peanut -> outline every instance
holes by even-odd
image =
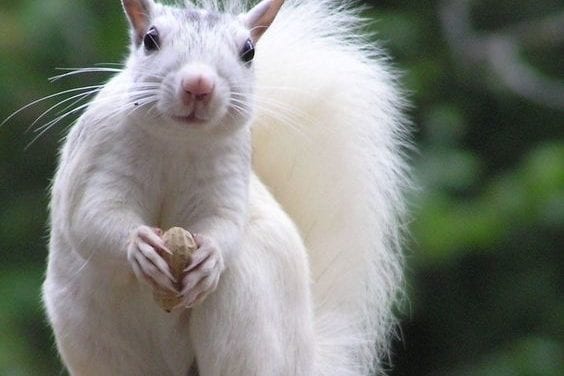
[[[181,282],[185,268],[190,264],[192,254],[197,248],[197,244],[189,231],[179,227],[173,227],[166,231],[163,236],[166,247],[172,252],[172,255],[165,253],[161,256],[168,263],[171,273],[177,281],[176,289],[180,290],[181,286]],[[180,299],[176,294],[169,291],[160,289],[153,292],[153,297],[160,307],[167,312],[180,303]]]

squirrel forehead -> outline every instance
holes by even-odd
[[[192,7],[186,8],[164,7],[155,18],[156,21],[162,19],[163,23],[170,25],[178,24],[192,28],[198,31],[212,30],[230,25],[232,25],[237,18],[232,15],[216,11],[200,9]]]
[[[240,44],[250,35],[250,31],[243,25],[239,18],[231,14],[212,10],[199,9],[194,7],[180,8],[167,6],[163,6],[153,16],[150,24],[156,26],[165,38],[172,38],[172,43],[175,44],[189,43],[185,47],[203,46],[209,43],[215,44],[221,41],[235,40]]]
[[[226,19],[226,15],[215,11],[210,11],[202,9],[193,8],[183,9],[184,16],[187,20],[189,22],[201,25],[204,25],[211,28],[222,22],[228,21]]]

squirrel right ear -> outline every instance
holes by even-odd
[[[254,42],[256,42],[268,28],[274,20],[285,0],[263,0],[253,7],[250,11],[245,14],[241,15],[244,23],[251,31],[251,36]]]
[[[142,40],[149,26],[150,18],[154,4],[153,0],[122,0],[123,7],[129,19],[132,31],[133,40],[137,46]]]

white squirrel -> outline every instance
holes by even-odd
[[[402,282],[401,240],[405,213],[404,192],[408,182],[403,153],[406,135],[401,95],[396,86],[396,78],[382,54],[360,33],[361,18],[349,3],[335,0],[294,1],[264,0],[247,12],[244,1],[201,1],[202,10],[189,3],[172,7],[145,0],[122,0],[130,22],[132,43],[126,67],[105,85],[67,136],[52,189],[50,252],[42,296],[62,360],[72,375],[329,376],[357,376],[383,373],[394,322],[392,309],[400,294]],[[160,230],[179,225],[194,233],[199,247],[183,278],[180,306],[168,314],[152,300],[153,287],[173,289],[174,280],[161,256],[166,251]]]

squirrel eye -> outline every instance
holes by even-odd
[[[254,57],[255,53],[255,49],[251,39],[247,39],[240,53],[240,57],[241,59],[244,63],[248,63],[252,61]]]
[[[158,30],[153,26],[152,26],[145,35],[143,40],[145,48],[148,51],[152,51],[156,50],[160,48],[159,45],[160,43]]]

